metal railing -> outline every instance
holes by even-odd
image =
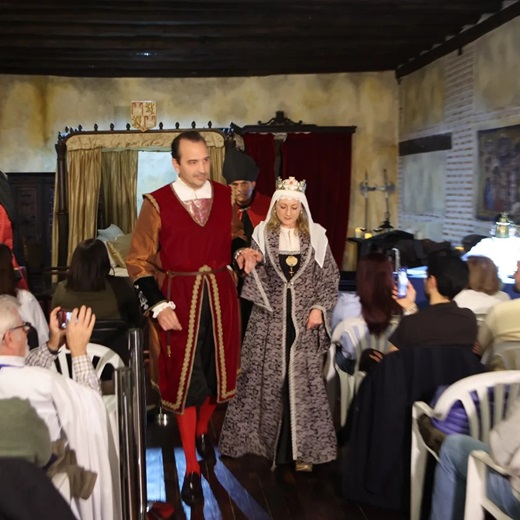
[[[146,484],[146,456],[145,445],[146,411],[143,344],[143,333],[141,329],[129,329],[128,334],[128,346],[130,353],[130,366],[116,370],[116,392],[118,403],[118,416],[120,451],[121,494],[122,504],[122,514],[123,520],[145,520],[147,507]]]

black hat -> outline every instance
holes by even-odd
[[[259,173],[259,169],[254,160],[244,152],[240,151],[232,147],[227,149],[226,150],[225,159],[223,165],[223,171],[222,173],[228,184],[241,180],[255,182]]]

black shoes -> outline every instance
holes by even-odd
[[[203,499],[203,492],[201,484],[201,476],[195,472],[191,472],[185,476],[181,491],[181,499],[187,504],[191,506],[202,499]],[[215,453],[213,444],[207,434],[203,434],[200,436],[196,437],[196,448],[200,456],[207,462],[215,462]]]
[[[199,454],[205,461],[210,462],[215,462],[215,453],[212,441],[207,434],[203,434],[200,436],[196,437],[196,447]]]
[[[201,476],[193,471],[185,476],[184,481],[182,486],[181,495],[182,500],[187,504],[191,506],[203,498],[203,492],[201,484]]]

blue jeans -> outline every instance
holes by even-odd
[[[490,448],[487,444],[466,435],[454,434],[446,437],[441,447],[440,460],[436,468],[432,499],[432,506],[430,520],[462,520],[464,515],[468,458],[471,452],[475,450],[480,450],[490,453]],[[513,495],[510,483],[508,479],[492,470],[488,470],[487,487],[487,495],[497,506],[514,519],[520,519],[520,501]]]

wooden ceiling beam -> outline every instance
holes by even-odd
[[[58,24],[43,25],[39,24],[10,24],[0,27],[0,34],[6,41],[6,46],[11,42],[24,41],[50,42],[68,39],[72,45],[78,38],[85,38],[87,43],[97,40],[115,43],[119,40],[130,39],[136,42],[147,38],[157,40],[161,38],[179,39],[188,38],[248,38],[254,36],[268,38],[276,37],[283,38],[296,34],[308,39],[317,38],[340,37],[345,38],[362,37],[381,40],[386,36],[395,36],[396,31],[401,36],[413,36],[419,34],[423,36],[434,36],[460,30],[461,23],[456,20],[444,20],[442,24],[432,24],[427,17],[421,20],[415,19],[403,26],[402,19],[391,22],[355,23],[337,22],[326,25],[314,24],[304,30],[293,24],[281,24],[274,26],[258,24],[231,24],[223,25],[215,24],[185,25],[174,27],[165,25],[161,26],[122,26],[104,25],[96,27],[85,24],[62,25]]]
[[[414,56],[424,45],[415,45],[396,42],[385,46],[385,50],[381,51],[381,46],[373,43],[369,44],[360,41],[349,44],[339,44],[335,47],[333,59],[330,59],[330,48],[326,46],[301,47],[287,44],[283,47],[275,47],[256,45],[238,47],[230,45],[225,45],[187,48],[186,46],[148,51],[138,50],[121,50],[117,52],[111,49],[101,49],[77,50],[65,48],[43,49],[8,49],[0,48],[0,67],[11,60],[19,62],[30,62],[36,59],[46,60],[46,59],[73,63],[79,60],[87,61],[91,63],[100,63],[112,60],[118,61],[121,68],[127,63],[133,66],[137,63],[159,63],[172,60],[183,61],[188,63],[197,62],[212,61],[216,63],[223,63],[228,59],[243,61],[262,59],[274,61],[315,58],[328,61],[337,61],[343,56],[350,58],[360,56],[360,59],[371,61],[379,56],[394,55],[402,57],[403,55]],[[248,60],[244,59],[247,55]]]
[[[250,7],[239,7],[227,11],[218,5],[206,10],[191,9],[187,10],[178,10],[174,7],[167,9],[115,9],[110,1],[105,9],[93,9],[86,7],[80,10],[63,7],[56,9],[51,9],[42,5],[39,9],[21,13],[19,9],[3,9],[0,13],[0,24],[27,24],[48,25],[88,24],[101,25],[108,24],[115,26],[128,24],[132,26],[155,25],[166,25],[201,24],[218,25],[232,23],[248,25],[268,22],[271,27],[284,20],[296,24],[332,23],[336,25],[340,21],[346,21],[353,24],[361,20],[367,21],[367,17],[375,23],[379,21],[403,24],[403,16],[409,17],[412,23],[415,17],[424,20],[428,18],[432,21],[432,17],[445,16],[461,19],[468,17],[478,17],[483,12],[495,12],[498,8],[495,0],[490,3],[489,11],[475,2],[454,2],[442,7],[436,2],[424,4],[419,8],[407,7],[393,0],[388,6],[378,5],[353,8],[348,1],[337,7],[328,9],[321,4],[315,9],[287,7],[284,3],[273,4],[268,7],[259,7],[257,3]],[[177,6],[176,0],[170,5]]]
[[[221,11],[237,10],[241,12],[258,11],[275,8],[281,10],[317,10],[321,11],[326,8],[353,10],[366,9],[432,10],[446,9],[456,11],[472,9],[493,11],[499,9],[501,4],[501,0],[437,0],[433,3],[422,0],[358,0],[285,0],[281,2],[277,0],[254,1],[240,0],[215,0],[211,1],[195,0],[166,0],[150,2],[144,2],[140,0],[112,0],[108,2],[104,0],[92,0],[82,5],[80,10],[74,3],[67,4],[60,0],[46,0],[43,4],[41,0],[9,1],[3,0],[1,9],[4,13],[13,11],[29,16],[44,10],[57,14],[64,13],[74,13],[77,18],[93,12],[165,12]]]
[[[290,40],[280,37],[274,37],[267,39],[255,37],[242,38],[238,37],[232,38],[168,38],[140,39],[138,43],[135,39],[127,38],[114,39],[78,38],[71,41],[67,38],[39,41],[31,39],[11,38],[0,34],[0,52],[19,55],[48,54],[84,55],[103,56],[109,54],[128,56],[145,53],[149,56],[158,57],[172,52],[181,53],[202,52],[216,54],[235,50],[239,45],[241,52],[248,51],[265,54],[293,51],[299,53],[312,49],[316,52],[328,53],[332,49],[363,49],[367,52],[375,52],[381,47],[404,49],[408,47],[427,48],[439,40],[435,35],[423,35],[392,37],[381,35],[377,38],[372,37],[353,35],[346,37],[333,36],[320,38],[315,42],[310,43],[308,38],[294,35]]]
[[[363,60],[351,61],[348,65],[342,66],[335,63],[313,63],[307,62],[299,64],[291,63],[280,63],[273,65],[272,61],[251,64],[222,66],[214,69],[179,66],[168,65],[168,69],[156,64],[155,68],[149,68],[144,70],[132,68],[121,68],[119,62],[114,62],[106,68],[94,67],[89,68],[81,67],[74,69],[57,65],[54,61],[43,64],[37,63],[32,64],[29,72],[18,64],[8,67],[2,66],[0,72],[4,74],[49,75],[69,77],[108,78],[142,77],[147,78],[191,78],[243,77],[300,74],[320,74],[370,72],[394,70],[398,62],[397,58],[393,65],[388,60],[370,61]]]

